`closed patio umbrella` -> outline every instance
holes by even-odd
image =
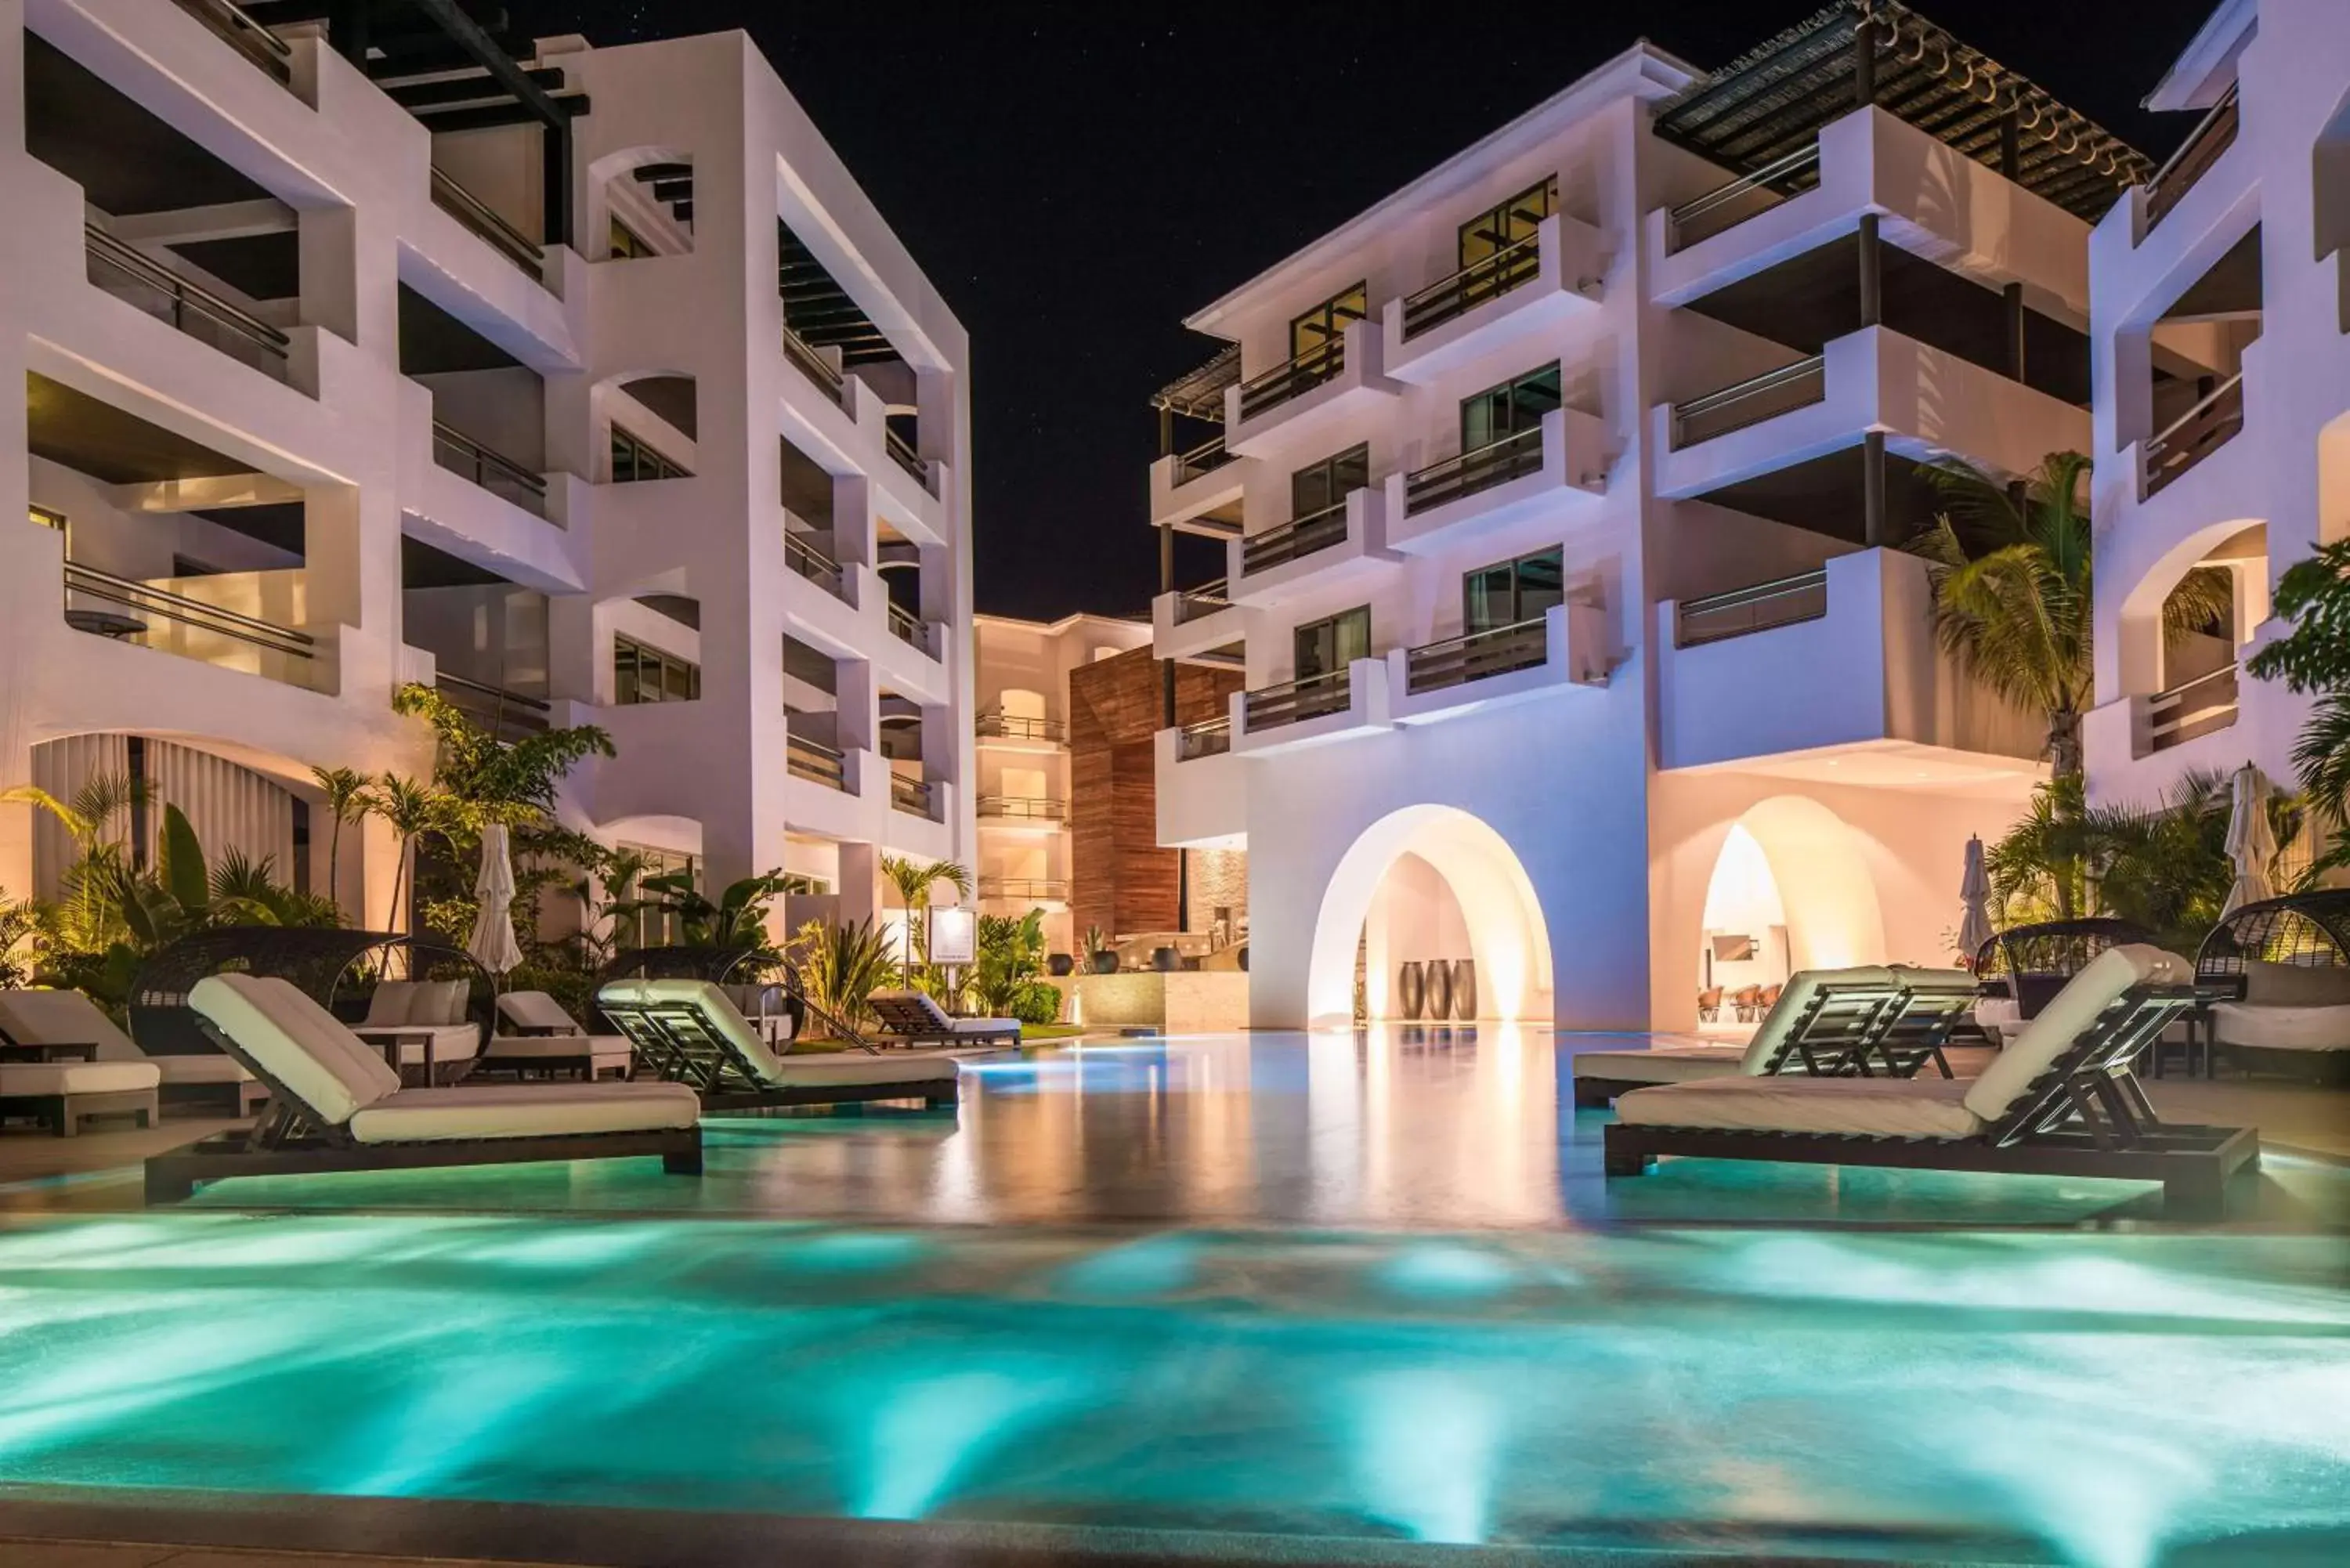
[[[1994,934],[1987,910],[1991,889],[1984,864],[1984,847],[1979,836],[1971,836],[1966,846],[1960,894],[1965,907],[1957,941],[1962,956],[1970,961]]]
[[[2248,763],[2235,774],[2232,784],[2232,810],[2224,846],[2238,872],[2227,897],[2222,914],[2229,913],[2246,904],[2275,896],[2267,870],[2278,849],[2267,815],[2265,784],[2257,768]]]
[[[466,950],[492,975],[502,976],[520,964],[522,958],[510,916],[516,888],[509,857],[507,828],[494,824],[484,828],[481,867],[474,888],[480,901],[475,926]]]

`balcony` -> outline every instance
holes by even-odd
[[[917,616],[885,599],[884,604],[886,620],[890,635],[933,660],[939,657],[931,627]]]
[[[782,331],[782,344],[785,357],[835,403],[853,412],[853,404],[849,397],[845,372],[785,325]]]
[[[1666,212],[1664,254],[1673,255],[1817,185],[1823,153],[1816,140]]]
[[[186,280],[92,224],[85,227],[87,274],[89,284],[280,382],[288,380],[289,337],[201,286]]]
[[[786,763],[789,775],[846,793],[850,792],[846,756],[842,752],[808,738],[795,734],[786,734]]]
[[[1273,452],[1295,452],[1401,393],[1401,384],[1383,374],[1383,327],[1378,320],[1359,319],[1347,322],[1337,340],[1326,342],[1224,390],[1226,445],[1240,457],[1260,457]]]
[[[316,641],[308,633],[213,602],[213,598],[235,597],[258,604],[269,600],[299,606],[303,575],[297,571],[244,573],[180,580],[202,587],[210,598],[157,587],[67,560],[63,566],[63,619],[74,630],[303,688],[323,690]]]
[[[978,878],[978,898],[983,900],[1001,900],[1032,906],[1065,904],[1070,895],[1067,882],[1051,879],[991,877]]]
[[[536,516],[546,516],[546,480],[439,421],[432,423],[432,455],[436,464]]]
[[[2147,183],[2141,236],[2150,234],[2207,173],[2235,141],[2240,125],[2239,88],[2232,83],[2189,137]]]
[[[1543,460],[1542,430],[1537,426],[1408,473],[1404,483],[1405,515],[1409,517],[1540,471]]]
[[[1385,486],[1376,483],[1350,492],[1339,505],[1326,507],[1273,528],[1228,541],[1225,596],[1235,606],[1255,607],[1284,602],[1311,587],[1315,591],[1387,574],[1403,558],[1387,545],[1387,499]],[[1204,606],[1202,620],[1214,612]]]
[[[840,565],[788,532],[785,538],[785,563],[793,572],[822,588],[832,597],[847,604],[849,598],[846,574]]]
[[[936,793],[931,781],[892,772],[890,778],[890,803],[893,810],[928,820],[937,821]]]
[[[231,0],[177,0],[180,6],[279,84],[290,88],[292,80],[292,49],[272,31],[254,19]]]
[[[1546,621],[1537,618],[1459,636],[1409,649],[1405,656],[1407,694],[1415,697],[1538,666],[1547,658]]]
[[[1345,711],[1349,701],[1349,671],[1341,668],[1247,692],[1244,706],[1245,729],[1252,733],[1260,732]]]
[[[2136,726],[2134,754],[2141,757],[2168,750],[2236,724],[2240,702],[2240,668],[2233,663],[2143,699],[2141,722]]]
[[[1066,821],[1067,814],[1066,802],[1054,798],[993,794],[979,796],[974,806],[980,819],[1017,826],[1056,827]]]
[[[1174,625],[1187,625],[1232,607],[1226,579],[1219,578],[1192,589],[1179,590],[1173,595],[1172,619]]]
[[[1345,339],[1321,345],[1297,355],[1268,371],[1240,383],[1236,392],[1241,421],[1255,419],[1312,389],[1336,379],[1345,368]]]
[[[976,715],[973,731],[978,739],[1007,742],[1018,749],[1054,749],[1066,744],[1066,729],[1062,721],[1007,713],[999,708],[990,708]]]
[[[1559,409],[1545,415],[1538,427],[1411,471],[1390,475],[1384,483],[1384,514],[1389,521],[1386,542],[1397,551],[1425,556],[1461,547],[1481,535],[1605,494],[1608,482],[1607,429],[1601,420],[1576,409]]]
[[[1671,420],[1671,449],[1679,451],[1795,409],[1824,401],[1827,396],[1826,360],[1823,353],[1798,361],[1673,406]]]
[[[2142,446],[2140,466],[2141,499],[2152,497],[2232,439],[2244,426],[2244,376],[2240,370]]]
[[[1178,729],[1169,727],[1156,732],[1153,745],[1157,841],[1164,846],[1207,847],[1243,847],[1246,838],[1248,782],[1253,763],[1234,751],[1232,720],[1227,716]]]
[[[1241,542],[1243,575],[1256,575],[1345,542],[1347,534],[1347,504],[1344,500],[1253,535],[1245,536]]]
[[[1398,724],[1434,722],[1545,696],[1578,686],[1605,686],[1609,677],[1609,627],[1605,609],[1596,602],[1576,601],[1552,607],[1542,615],[1513,625],[1483,629],[1388,654],[1392,716]]]
[[[1174,454],[1170,467],[1171,483],[1179,487],[1226,467],[1238,460],[1226,445],[1223,435],[1220,433],[1187,452]]]
[[[1231,742],[1237,756],[1255,756],[1391,729],[1387,659],[1376,656],[1354,659],[1346,668],[1245,691],[1236,699],[1239,721]]]
[[[432,684],[444,699],[499,740],[510,742],[546,731],[549,727],[551,705],[546,699],[477,681],[436,669]]]
[[[935,476],[931,467],[919,454],[913,444],[895,431],[884,427],[884,444],[889,455],[900,469],[918,481],[928,493],[936,495]]]
[[[1384,372],[1399,381],[1426,385],[1512,341],[1519,341],[1596,307],[1605,260],[1598,230],[1578,220],[1556,213],[1541,223],[1535,234],[1409,296],[1388,303],[1381,322]]]
[[[1228,715],[1181,727],[1176,732],[1175,755],[1178,762],[1187,762],[1230,753],[1232,745],[1232,722]]]
[[[1251,465],[1230,450],[1222,433],[1187,452],[1161,456],[1150,465],[1150,518],[1155,526],[1191,526],[1184,531],[1228,537],[1240,530],[1240,506]]]
[[[544,282],[544,252],[540,247],[440,169],[431,170],[431,191],[432,202],[535,281]]]
[[[1674,629],[1674,647],[1685,649],[1824,617],[1827,607],[1827,572],[1821,568],[1756,585],[1679,602]]]

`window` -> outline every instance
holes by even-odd
[[[641,859],[644,867],[622,888],[609,890],[616,902],[635,901],[647,896],[642,885],[649,879],[681,873],[687,876],[696,892],[703,888],[702,868],[697,856],[622,842],[614,846],[617,852]],[[681,922],[673,913],[648,910],[631,917],[621,917],[623,924],[632,924],[634,929],[615,931],[620,946],[667,947],[682,941]]]
[[[610,429],[611,482],[615,483],[689,476],[687,471],[661,455],[658,451],[617,424]]]
[[[1468,573],[1463,576],[1463,633],[1471,634],[1539,618],[1552,607],[1564,602],[1562,548],[1555,546]]]
[[[1292,480],[1292,519],[1302,519],[1342,504],[1350,492],[1368,485],[1367,444],[1360,444],[1295,472]]]
[[[1539,429],[1543,416],[1563,405],[1559,365],[1554,364],[1464,399],[1460,405],[1462,452],[1474,452],[1516,435]]]
[[[612,217],[609,222],[608,253],[609,259],[634,259],[652,256],[657,254],[650,244],[617,217]]]
[[[663,701],[693,701],[701,697],[699,666],[621,636],[614,639],[615,702],[629,705]]]
[[[1295,678],[1300,680],[1346,669],[1354,660],[1370,656],[1370,610],[1367,605],[1295,628]]]
[[[1557,209],[1558,182],[1555,175],[1461,224],[1458,235],[1459,266],[1463,269],[1534,236],[1541,223]]]
[[[1367,316],[1367,282],[1359,282],[1294,319],[1290,327],[1291,359],[1303,363],[1325,358],[1338,348],[1347,324]]]

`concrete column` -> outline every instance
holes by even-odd
[[[879,749],[879,684],[874,665],[867,659],[843,659],[836,661],[837,742],[842,751]]]
[[[296,213],[297,260],[299,279],[298,319],[303,325],[318,327],[357,344],[360,336],[357,216],[353,207],[304,209]],[[396,343],[365,346],[397,361]]]
[[[1859,320],[1863,328],[1882,325],[1882,265],[1879,214],[1868,212],[1860,217],[1857,239]]]
[[[2006,355],[2006,373],[2012,379],[2020,382],[2025,379],[2026,369],[2025,316],[2022,283],[2011,281],[2002,291],[2004,313],[2003,324]]]
[[[879,893],[879,852],[874,845],[859,842],[842,842],[838,846],[838,890],[840,919],[847,923],[868,919],[878,921],[881,911]]]
[[[1864,542],[1870,547],[1880,547],[1888,544],[1887,530],[1884,431],[1872,430],[1864,436]]]

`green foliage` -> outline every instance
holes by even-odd
[[[883,878],[897,891],[909,916],[907,925],[909,951],[900,956],[909,984],[922,986],[920,971],[928,966],[928,917],[933,886],[943,881],[954,888],[960,897],[968,898],[973,888],[969,869],[952,861],[922,861],[884,853],[879,863]]]
[[[326,768],[313,767],[313,774],[332,819],[327,886],[331,898],[339,890],[339,838],[344,825],[363,819],[368,780],[364,774],[347,767]]]
[[[2317,694],[2314,711],[2296,742],[2293,758],[2310,809],[2325,822],[2332,842],[2309,868],[2306,884],[2350,863],[2350,540],[2336,540],[2286,570],[2273,599],[2277,616],[2293,620],[2294,629],[2261,650],[2247,665],[2256,678],[2282,680],[2293,692]]]
[[[51,938],[69,950],[96,953],[127,935],[119,913],[132,878],[127,846],[120,841],[117,821],[126,823],[134,806],[152,802],[152,788],[125,774],[101,773],[90,775],[68,800],[61,800],[37,785],[25,784],[0,792],[0,804],[24,804],[52,815],[74,841],[77,857],[61,877],[64,902],[47,921]]]
[[[0,989],[19,989],[30,983],[36,970],[36,956],[32,943],[41,926],[40,912],[33,903],[10,899],[0,890]]]
[[[817,1007],[859,1028],[879,1022],[867,999],[873,991],[886,988],[896,979],[897,961],[886,933],[868,919],[850,923],[830,924],[810,920],[791,939],[787,953],[796,968],[808,998]]]
[[[430,687],[411,682],[393,694],[394,711],[424,719],[440,741],[433,782],[444,795],[451,822],[475,832],[492,822],[513,827],[553,814],[558,784],[572,767],[588,757],[618,755],[608,733],[598,726],[552,728],[512,741],[499,740]]]
[[[1040,980],[1028,982],[1014,995],[1008,1009],[997,1015],[1009,1015],[1024,1024],[1035,1025],[1051,1024],[1058,1022],[1063,1001],[1062,993],[1051,984]]]
[[[1108,935],[1097,924],[1087,926],[1082,940],[1082,950],[1087,955],[1108,950],[1109,942]]]
[[[1019,918],[981,914],[977,921],[975,959],[968,983],[981,1011],[993,1016],[1008,1015],[1028,987],[1044,974],[1045,945],[1042,910],[1035,909]]]
[[[614,906],[612,913],[640,927],[649,916],[675,921],[683,945],[773,950],[766,924],[772,902],[803,880],[777,870],[733,882],[714,902],[694,887],[691,873],[681,871],[640,879],[637,886],[640,898]]]

